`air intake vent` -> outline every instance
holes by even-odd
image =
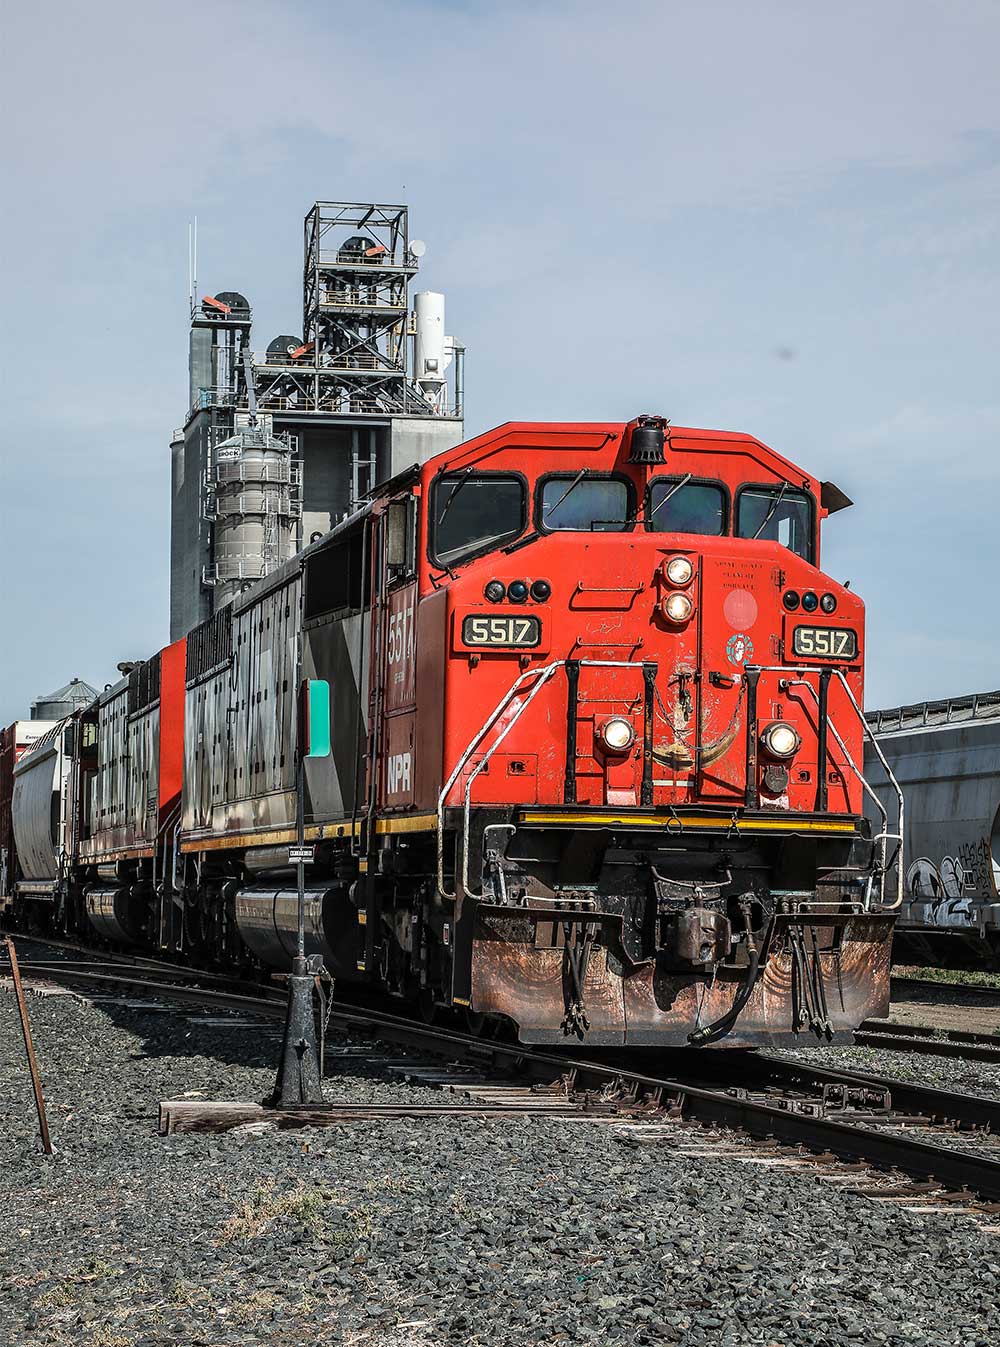
[[[212,617],[194,629],[187,638],[186,679],[190,683],[217,666],[229,661],[232,655],[232,609],[227,604]]]
[[[159,699],[160,691],[160,657],[159,653],[149,660],[135,665],[129,672],[128,679],[127,711],[129,715],[134,714],[147,708]]]

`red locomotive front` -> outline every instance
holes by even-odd
[[[860,599],[819,570],[820,521],[847,500],[748,436],[676,429],[650,416],[623,425],[508,425],[431,462],[419,486],[425,504],[417,639],[416,734],[408,737],[405,774],[387,772],[386,808],[419,804],[440,760],[438,888],[454,908],[454,999],[482,1013],[511,1016],[526,1041],[559,1042],[569,1034],[591,1043],[760,1043],[810,1029],[828,1036],[886,1008],[890,925],[880,885],[886,838],[872,839],[862,816],[864,609]],[[438,696],[429,671],[445,672]]]

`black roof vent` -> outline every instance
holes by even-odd
[[[650,415],[640,415],[632,425],[628,461],[633,464],[650,465],[660,465],[666,463],[665,443],[669,422],[665,417]]]

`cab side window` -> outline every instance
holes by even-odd
[[[434,484],[431,508],[432,531],[430,552],[432,559],[441,565],[451,567],[513,540],[522,532],[526,521],[526,485],[521,477],[501,474],[482,474],[465,471],[441,475]]]

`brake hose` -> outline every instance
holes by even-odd
[[[746,976],[728,1012],[713,1023],[696,1030],[688,1035],[688,1041],[694,1046],[704,1046],[723,1037],[731,1031],[750,997],[756,984],[760,963],[760,956],[753,940],[749,911],[741,903],[747,939],[748,961]]]

